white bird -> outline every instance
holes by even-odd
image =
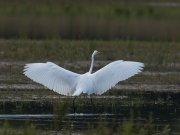
[[[143,63],[137,62],[119,60],[111,63],[99,70],[94,73],[92,73],[93,68],[94,64],[94,56],[99,53],[96,49],[92,55],[92,59],[91,66],[89,72],[88,72],[84,74],[78,74],[65,69],[51,62],[43,63],[34,63],[26,64],[24,68],[24,74],[31,79],[36,82],[41,84],[54,91],[62,95],[75,96],[74,100],[73,99],[74,115],[75,113],[75,105],[74,101],[75,101],[76,97],[82,93],[86,93],[90,95],[94,93],[99,95],[102,94],[116,85],[119,81],[123,81],[140,72],[142,72],[144,65]],[[91,99],[91,103],[97,108],[92,101],[92,97]],[[99,112],[101,112],[100,109]]]
[[[43,63],[34,63],[26,64],[24,67],[24,74],[29,78],[38,83],[39,83],[56,92],[63,95],[73,96],[77,96],[81,94],[82,93],[86,93],[89,95],[94,93],[100,95],[110,89],[114,86],[120,81],[126,80],[127,79],[136,74],[137,74],[143,70],[144,64],[140,62],[127,61],[119,60],[111,63],[102,68],[94,73],[92,73],[94,62],[94,56],[99,53],[96,49],[92,55],[92,59],[91,66],[89,72],[88,72],[84,74],[78,74],[71,71],[65,69],[51,62]]]

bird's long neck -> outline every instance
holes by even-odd
[[[89,72],[91,74],[93,69],[94,63],[94,55],[92,55],[92,59],[91,66]]]

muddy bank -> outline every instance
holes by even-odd
[[[147,91],[162,91],[175,92],[179,92],[180,90],[180,85],[166,84],[118,84],[111,89],[112,90],[130,90]],[[10,84],[12,85],[6,84],[1,84],[0,87],[0,89],[5,89],[10,90],[8,89],[23,90],[34,90],[45,89],[43,90],[49,89],[41,85],[35,84]]]

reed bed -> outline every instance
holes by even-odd
[[[19,0],[15,1],[8,1],[2,0],[0,4],[0,14],[1,18],[0,23],[0,38],[20,38],[41,39],[45,39],[47,38],[52,39],[56,38],[67,39],[99,39],[108,40],[121,39],[126,40],[127,38],[131,39],[142,40],[159,40],[180,41],[179,24],[180,19],[179,16],[180,12],[179,3],[175,1],[168,3],[164,1],[153,2],[131,1],[101,1],[97,2],[93,1],[90,2],[86,1],[79,1],[74,2],[69,0],[65,2],[63,1],[51,0],[53,1],[43,1],[39,0],[30,2],[26,1]]]

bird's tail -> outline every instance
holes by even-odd
[[[82,92],[84,90],[80,89],[76,89],[76,91],[71,95],[74,96],[79,96]]]

